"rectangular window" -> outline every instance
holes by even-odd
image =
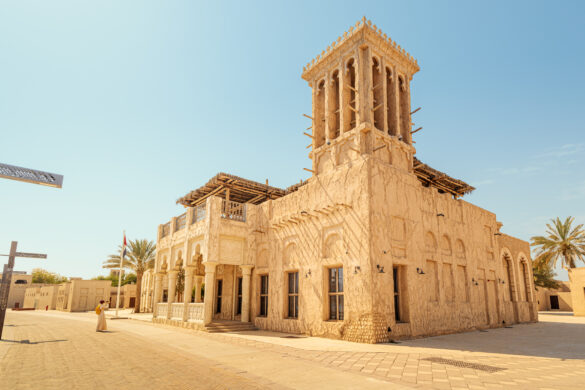
[[[165,303],[168,301],[168,290],[164,289],[166,290],[163,290],[162,298],[162,302]]]
[[[216,281],[216,308],[215,313],[221,313],[222,297],[222,284],[223,284],[221,279],[220,279]]]
[[[288,318],[298,318],[298,306],[299,300],[298,302],[299,294],[298,295],[299,288],[299,272],[289,272],[288,275]]]
[[[343,267],[338,268],[331,268],[328,270],[329,298],[329,320],[344,320],[344,307],[343,284]]]
[[[243,281],[242,277],[238,277],[237,280],[237,292],[238,290],[237,298],[236,315],[241,315],[242,309],[242,281]]]
[[[262,275],[260,278],[260,316],[262,316],[266,317],[268,312],[267,307],[268,309],[268,275]]]
[[[397,267],[393,267],[393,282],[394,286],[393,286],[395,319],[396,322],[400,322],[402,321],[401,316],[400,303],[400,289],[399,272],[399,268]]]

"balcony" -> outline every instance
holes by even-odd
[[[175,232],[185,228],[187,220],[187,213],[184,213],[177,217],[175,227]]]
[[[193,224],[200,221],[204,220],[206,216],[206,203],[203,203],[199,205],[194,207],[193,211],[193,215],[191,223]]]
[[[162,225],[162,227],[161,238],[169,235],[170,231],[170,222],[166,222],[168,223]]]
[[[233,220],[235,221],[246,222],[246,203],[241,203],[223,200],[222,199],[221,216],[223,218]]]

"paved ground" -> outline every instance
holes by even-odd
[[[0,389],[74,388],[233,389],[378,389],[382,388],[461,389],[585,389],[585,319],[560,314],[541,314],[539,324],[415,340],[394,344],[369,345],[309,337],[300,337],[271,332],[248,332],[237,334],[210,334],[154,325],[137,320],[109,320],[110,333],[95,333],[95,313],[9,312],[3,340],[0,344]]]

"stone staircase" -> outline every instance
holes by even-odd
[[[235,332],[252,331],[259,330],[250,322],[245,323],[237,321],[229,321],[226,320],[222,321],[214,321],[209,324],[205,328],[205,330],[210,333],[224,333]]]

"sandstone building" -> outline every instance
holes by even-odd
[[[7,308],[22,308],[24,304],[25,298],[26,289],[32,285],[32,275],[27,275],[26,272],[20,271],[13,271],[8,299]],[[3,274],[0,273],[0,280]]]
[[[120,293],[119,308],[134,308],[136,300],[136,284],[128,284],[120,287]],[[110,287],[109,306],[111,308],[115,308],[117,300],[117,287]]]
[[[111,280],[83,280],[75,278],[71,278],[69,282],[61,284],[57,291],[56,310],[72,312],[83,311],[89,311],[94,310],[101,300],[108,301],[110,297]]]
[[[144,275],[144,306],[154,308],[154,321],[196,328],[217,326],[218,321],[236,321],[252,324],[261,329],[300,333],[369,343],[538,321],[529,244],[502,233],[495,214],[460,199],[475,188],[426,165],[415,156],[409,84],[419,68],[417,61],[370,22],[363,19],[303,68],[302,77],[312,89],[311,140],[310,153],[312,177],[285,190],[223,173],[176,201],[187,209],[185,213],[158,227],[156,272]],[[185,278],[182,294],[176,294],[177,279]]]

